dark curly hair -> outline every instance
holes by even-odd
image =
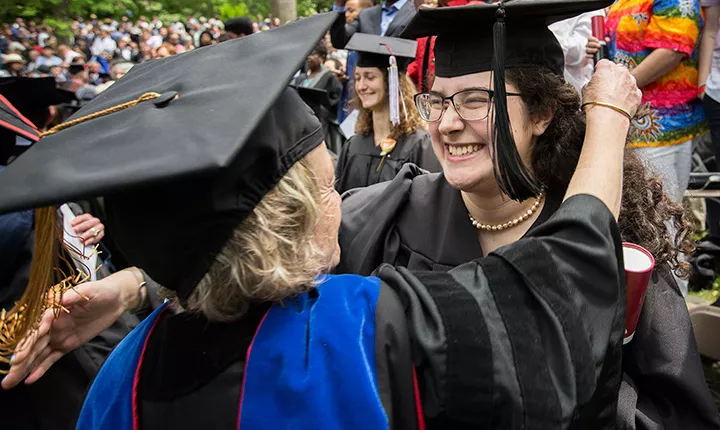
[[[532,155],[532,170],[540,182],[550,190],[566,190],[578,161],[585,135],[585,117],[580,108],[580,97],[576,90],[561,77],[542,67],[520,67],[506,70],[506,79],[518,88],[531,119],[552,116],[552,120],[544,134],[537,138]],[[641,245],[654,255],[657,265],[668,263],[679,277],[688,279],[691,272],[690,264],[679,259],[679,253],[691,254],[694,250],[694,244],[691,238],[694,228],[693,223],[681,204],[676,203],[664,192],[661,179],[647,172],[639,158],[630,150],[626,150],[624,157],[624,176],[621,208],[618,222],[623,240]]]

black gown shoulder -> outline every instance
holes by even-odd
[[[384,264],[375,273],[400,295],[406,312],[413,345],[413,358],[417,367],[427,429],[602,429],[614,427],[621,374],[621,352],[624,327],[624,290],[620,233],[612,216],[603,203],[591,196],[582,195],[569,198],[552,217],[518,241],[494,251],[484,258],[468,262],[448,271],[413,271]]]
[[[342,251],[341,262],[337,269],[338,273],[352,273],[367,275],[382,263],[386,263],[415,270],[444,271],[484,255],[476,236],[476,231],[469,220],[460,192],[451,187],[441,173],[426,174],[415,166],[405,165],[392,181],[348,192],[343,195],[342,218],[339,239]],[[542,224],[559,208],[562,196],[549,194],[542,211],[529,231]]]
[[[429,134],[423,130],[418,130],[411,134],[400,138],[395,147],[385,158],[381,166],[381,149],[375,146],[373,135],[353,135],[345,144],[338,158],[336,166],[336,189],[341,193],[354,188],[364,187],[393,179],[405,164],[412,163],[429,172],[441,172],[441,167],[434,154]]]
[[[384,263],[419,271],[443,272],[483,256],[474,231],[467,219],[466,210],[459,193],[450,187],[441,174],[424,175],[417,169],[408,167],[403,169],[393,181],[350,192],[343,196],[343,220],[340,232],[342,260],[338,271],[368,274]],[[625,348],[623,381],[617,418],[618,428],[643,429],[682,428],[718,428],[718,417],[705,383],[686,306],[672,279],[659,271],[646,299],[635,340]],[[525,237],[530,236],[543,227],[560,206],[561,197],[549,195],[544,209]],[[608,398],[605,405],[612,408],[617,401],[617,391],[615,399]],[[531,260],[539,260],[548,253],[527,256]],[[578,268],[588,267],[588,262],[575,260]],[[612,385],[612,379],[606,378],[606,382]]]
[[[247,352],[258,326],[270,306],[266,304],[253,306],[246,316],[236,321],[227,323],[211,323],[199,314],[174,314],[166,311],[161,315],[150,337],[140,373],[138,399],[142,428],[196,429],[200,428],[236,430]],[[378,392],[391,429],[401,430],[418,428],[409,335],[402,305],[396,292],[386,286],[381,286],[375,312],[375,363]],[[322,412],[322,405],[318,405],[318,413]]]

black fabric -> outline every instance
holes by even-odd
[[[682,429],[720,429],[720,421],[717,408],[708,389],[693,332],[692,325],[684,299],[668,267],[657,267],[653,275],[652,283],[648,288],[634,339],[623,348],[623,384],[621,388],[617,428],[639,430]]]
[[[44,138],[4,170],[0,176],[0,213],[65,201],[75,198],[104,195],[110,230],[120,251],[130,263],[141,267],[160,284],[177,291],[181,300],[186,299],[207,270],[233,230],[293,165],[323,141],[323,129],[312,111],[286,84],[337,17],[331,13],[303,19],[276,29],[175,56],[139,64],[120,80],[77,112],[72,119],[100,112],[152,92],[162,94],[159,98],[74,125]]]
[[[206,428],[236,430],[246,353],[258,326],[270,305],[254,305],[243,318],[229,323],[213,323],[198,314],[174,314],[169,310],[160,316],[148,343],[140,375],[138,394],[140,408],[141,428],[153,429],[158,428],[189,429]],[[392,429],[404,430],[416,428],[417,422],[408,331],[401,303],[394,291],[381,286],[375,317],[376,326],[375,359],[380,397]]]
[[[343,203],[343,220],[340,239],[342,253],[341,270],[364,271],[383,262],[413,270],[449,271],[461,286],[475,285],[485,276],[494,280],[471,291],[485,316],[493,347],[495,387],[491,428],[522,428],[523,423],[533,426],[549,425],[563,419],[574,428],[613,428],[620,378],[620,349],[625,312],[615,307],[624,291],[618,286],[614,291],[610,285],[622,286],[624,281],[618,270],[620,257],[619,234],[609,213],[599,202],[586,196],[574,198],[573,213],[557,211],[563,196],[551,192],[537,220],[520,241],[492,253],[473,270],[450,269],[483,255],[459,191],[452,189],[440,174],[420,175],[415,166],[406,166],[393,181],[346,193]],[[429,294],[411,309],[423,309],[421,314],[409,317],[414,340],[431,353],[434,370],[442,379],[445,346],[434,331],[444,327],[437,304]],[[425,413],[435,416],[444,410],[446,396],[442,389],[427,390],[428,385],[444,387],[444,382],[429,383],[423,372]],[[508,358],[525,361],[516,367]],[[556,393],[547,394],[548,380]],[[522,318],[517,312],[531,312]],[[575,368],[572,376],[564,371]],[[418,324],[426,324],[425,330],[418,328]],[[527,389],[531,394],[521,395]]]
[[[327,71],[315,82],[313,87],[301,87],[306,75],[300,74],[293,83],[298,87],[298,92],[303,99],[313,110],[315,114],[320,120],[323,129],[325,142],[329,150],[335,154],[339,153],[343,144],[345,139],[340,130],[337,118],[337,108],[341,95],[343,87],[333,73]],[[319,103],[312,103],[311,97],[316,98],[318,96],[309,96],[309,90],[313,89],[325,92],[326,96],[321,98]]]
[[[497,4],[477,4],[475,5],[429,9],[422,8],[400,36],[412,39],[437,35],[435,46],[436,76],[445,77],[459,76],[491,70],[493,63],[493,29],[497,18],[496,13],[501,6]],[[563,75],[564,57],[560,44],[547,26],[552,22],[590,11],[601,9],[612,4],[612,0],[515,0],[503,2],[507,30],[504,44],[506,49],[504,62],[500,67],[536,65],[544,66],[559,75]]]
[[[377,382],[381,401],[388,417],[390,429],[414,429],[418,427],[415,394],[413,382],[413,364],[411,354],[411,344],[403,307],[396,293],[385,285],[381,284],[375,315],[375,330],[376,334],[375,349]]]
[[[490,258],[480,263],[490,285],[503,285],[504,288],[494,290],[494,296],[500,313],[506,327],[511,344],[523,403],[523,428],[532,429],[555,428],[561,428],[563,423],[559,420],[552,422],[552,418],[561,417],[560,401],[553,385],[550,373],[546,366],[541,365],[547,352],[541,342],[540,326],[535,316],[536,310],[522,279],[518,273],[510,266],[498,259]],[[546,260],[546,270],[553,270],[552,262]]]
[[[358,15],[356,20],[349,24],[345,24],[345,11],[337,13],[338,19],[333,25],[330,30],[331,45],[337,49],[344,49],[352,36],[356,33],[361,33],[377,35],[381,35],[382,8],[380,4],[363,10]],[[391,22],[386,31],[382,36],[393,37],[398,37],[405,29],[415,14],[415,3],[409,0],[397,13]]]
[[[417,89],[421,92],[430,90],[431,85],[430,87],[428,68],[429,70],[431,49],[433,45],[433,37],[427,37],[426,40],[423,57],[421,71],[421,79],[422,77],[421,87]],[[433,60],[434,62],[434,55]]]
[[[386,156],[378,172],[378,168],[382,159],[380,155],[381,149],[375,145],[373,135],[354,135],[344,145],[336,163],[336,188],[339,193],[355,188],[364,187],[393,179],[405,164],[412,163],[424,170],[431,172],[440,172],[442,168],[433,151],[430,136],[424,130],[417,130],[413,134],[399,138],[393,151]]]
[[[447,338],[446,363],[447,369],[445,390],[447,398],[446,414],[458,421],[455,425],[469,425],[490,428],[494,414],[477,414],[477,405],[493,404],[494,387],[492,350],[489,340],[488,329],[484,319],[480,317],[480,308],[467,288],[459,284],[448,272],[418,272],[417,277],[428,289],[442,319]],[[432,426],[446,425],[445,419],[437,416],[429,420]]]
[[[553,216],[522,239],[492,253],[486,258],[460,265],[446,273],[424,273],[383,265],[375,273],[399,295],[408,316],[410,332],[414,342],[413,353],[419,369],[428,429],[491,428],[495,429],[612,428],[614,424],[614,408],[620,383],[619,370],[613,375],[602,371],[607,360],[615,361],[615,369],[619,369],[620,358],[613,353],[620,350],[624,326],[623,285],[620,234],[614,219],[603,203],[591,196],[576,196],[565,202]],[[610,403],[611,415],[597,414],[596,402]],[[548,258],[535,261],[538,254],[546,254]],[[513,384],[519,384],[520,390],[517,395]],[[490,341],[494,336],[502,338],[499,342]],[[461,357],[451,357],[462,351]]]
[[[345,49],[357,51],[359,55],[356,67],[375,67],[385,70],[390,66],[390,55],[395,56],[397,66],[400,72],[404,72],[415,57],[417,48],[417,42],[403,39],[361,33],[357,33],[352,36]]]
[[[441,173],[426,175],[413,164],[405,164],[392,181],[345,193],[343,197],[343,215],[339,240],[342,251],[341,263],[335,270],[339,273],[356,273],[367,275],[382,263],[397,265],[413,270],[446,271],[453,267],[483,256],[483,252],[476,237],[477,232],[470,221],[460,192],[449,185]],[[529,231],[542,224],[556,211],[562,200],[562,195],[551,193],[547,196],[543,209]]]
[[[37,127],[43,127],[49,118],[49,114],[48,107],[64,103],[68,103],[76,100],[74,93],[63,89],[57,88],[55,79],[52,77],[38,78],[16,77],[10,77],[6,78],[0,78],[0,95],[4,96],[9,102]]]

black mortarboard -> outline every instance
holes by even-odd
[[[12,159],[20,155],[28,147],[27,145],[21,146],[17,145],[18,137],[30,143],[35,142],[39,139],[40,134],[34,124],[21,113],[4,97],[0,94],[0,166],[5,166]]]
[[[508,116],[505,89],[505,68],[531,66],[545,67],[559,76],[563,76],[564,58],[562,47],[547,26],[551,23],[586,12],[601,9],[612,4],[614,0],[508,0],[493,4],[484,4],[432,9],[420,9],[401,35],[410,39],[435,35],[435,74],[439,77],[452,77],[488,71],[493,72],[495,118],[494,137],[495,174],[503,191],[513,199],[523,200],[538,194],[541,185],[522,163],[514,143]]]
[[[331,107],[331,102],[327,91],[322,89],[296,86],[290,86],[296,90],[304,102],[320,117],[320,113],[323,107],[330,109]]]
[[[374,67],[385,69],[390,66],[390,56],[395,55],[399,70],[404,72],[415,57],[417,44],[416,41],[391,37],[386,37],[369,34],[359,33],[355,33],[351,38],[345,48],[345,49],[359,52],[357,66],[364,67]]]
[[[0,213],[55,204],[68,200],[103,195],[107,214],[106,225],[122,255],[164,286],[176,290],[182,300],[188,298],[234,230],[293,165],[323,141],[322,125],[293,89],[286,85],[336,18],[337,14],[320,14],[269,31],[137,65],[131,71],[71,117],[66,128],[44,137],[0,174]],[[100,117],[83,120],[89,115]]]
[[[48,112],[47,107],[71,102],[76,100],[73,92],[57,88],[55,79],[52,77],[38,78],[16,77],[0,78],[0,95],[4,96],[20,113],[38,127],[42,127],[47,120]]]

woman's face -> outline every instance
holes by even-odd
[[[492,106],[487,119],[467,121],[462,119],[448,101],[448,105],[440,121],[429,123],[429,131],[432,137],[433,149],[443,168],[444,176],[454,188],[468,192],[474,192],[485,189],[497,189],[497,183],[493,174],[492,151],[492,137],[494,118],[494,110]],[[507,96],[507,103],[512,132],[520,156],[527,166],[531,166],[531,150],[535,139],[545,131],[550,121],[532,121],[529,117],[522,99],[516,96]],[[483,72],[450,78],[436,77],[431,91],[446,97],[463,90],[471,88],[479,88],[492,89],[491,72]],[[516,93],[520,92],[512,84],[506,83],[506,91]]]
[[[363,108],[368,109],[372,109],[384,105],[386,98],[385,79],[381,69],[374,67],[356,67],[354,73],[355,91],[359,98]]]
[[[338,241],[338,236],[341,219],[341,198],[334,186],[335,180],[334,171],[334,167],[331,156],[324,143],[316,148],[307,155],[309,164],[311,169],[315,174],[319,185],[321,202],[322,216],[317,228],[318,244],[328,258],[328,267],[333,267],[340,263],[340,247]]]

